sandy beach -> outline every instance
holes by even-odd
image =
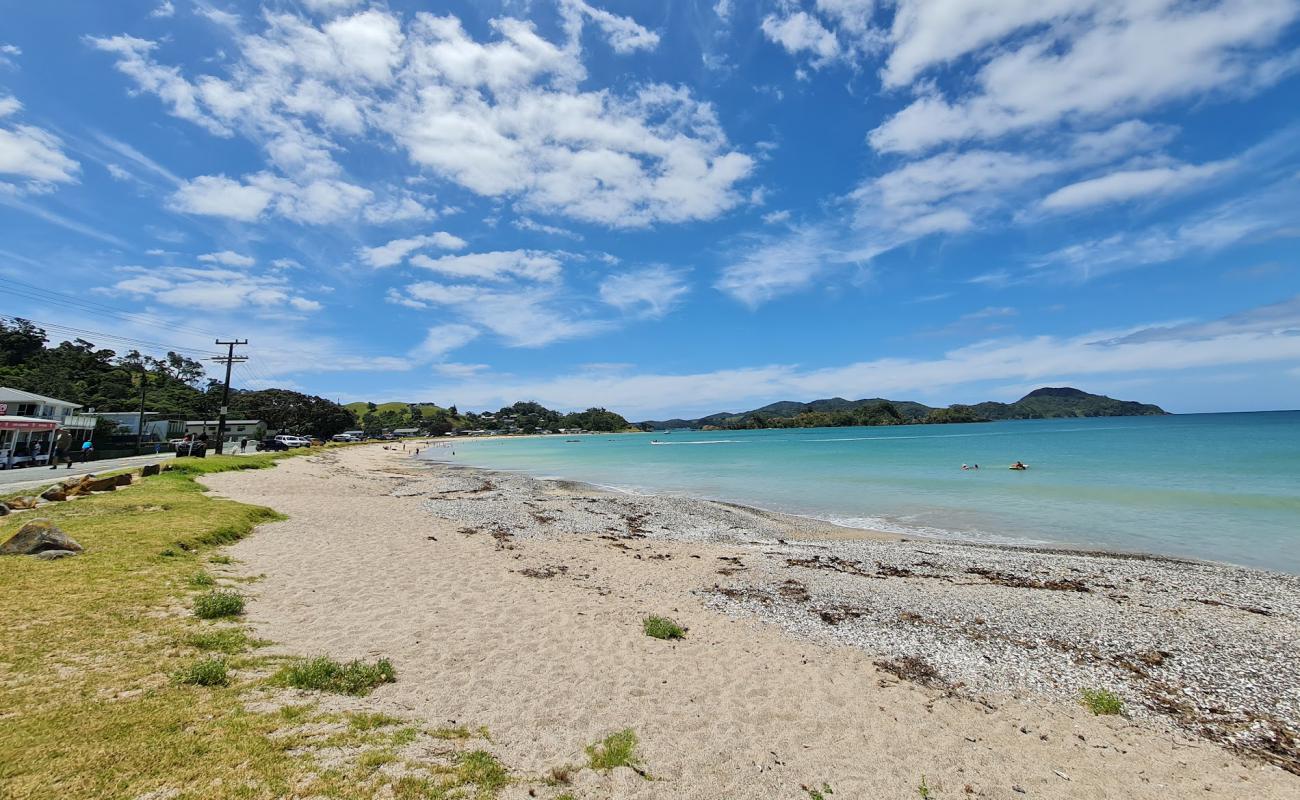
[[[539,779],[509,786],[503,797],[652,798],[808,798],[810,789],[845,798],[917,798],[922,783],[937,797],[1211,797],[1288,798],[1300,795],[1300,578],[1234,567],[1151,558],[1007,548],[855,535],[827,524],[708,501],[612,494],[589,486],[413,462],[408,454],[371,445],[286,460],[273,470],[222,473],[203,480],[218,495],[271,507],[289,516],[231,547],[230,576],[266,576],[249,587],[248,622],[285,653],[393,659],[399,679],[356,704],[431,724],[487,726],[493,752],[515,773]],[[568,786],[541,781],[553,767],[585,763],[584,747],[625,727],[640,737],[643,772],[576,770]],[[1111,688],[1125,700],[1123,716],[1093,716],[1077,699],[1086,688]],[[640,623],[647,614],[668,615],[689,629],[686,639],[669,643],[644,636]]]

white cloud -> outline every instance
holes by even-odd
[[[770,41],[780,45],[788,52],[795,55],[809,51],[814,57],[813,66],[820,66],[830,62],[840,55],[840,48],[836,36],[817,19],[804,11],[796,11],[783,16],[772,14],[765,17],[761,24],[761,30]]]
[[[321,310],[321,304],[303,296],[281,275],[257,275],[248,271],[218,268],[158,267],[124,267],[119,270],[128,276],[101,290],[107,293],[146,298],[165,305],[185,309],[199,308],[228,311],[248,310],[263,315],[276,316]]]
[[[602,9],[595,8],[582,0],[561,0],[561,9],[568,19],[573,37],[580,34],[581,18],[585,17],[595,23],[607,39],[616,53],[625,54],[639,50],[653,50],[659,44],[659,35],[646,29],[631,18],[619,16]]]
[[[173,16],[175,12],[175,8],[171,0],[164,0],[148,15],[154,18],[169,18]]]
[[[904,4],[895,19],[895,36],[899,36],[899,18],[906,28],[886,70],[886,79],[900,86],[927,65],[946,59],[939,51],[966,52],[1026,33],[1004,49],[994,49],[975,76],[973,93],[951,101],[925,86],[920,97],[870,133],[870,143],[881,152],[917,153],[945,143],[994,137],[1069,120],[1110,117],[1150,109],[1170,101],[1212,91],[1241,94],[1282,76],[1285,67],[1261,54],[1300,14],[1300,7],[1292,0],[1230,0],[1191,4],[1168,0],[1134,3],[1109,0],[1049,0],[1040,3],[1013,0],[990,14],[984,4],[956,2],[966,17],[952,15],[952,8]],[[959,27],[955,47],[948,38]],[[1043,22],[1052,22],[1045,30],[1035,31]]]
[[[397,16],[376,8],[331,20],[318,27],[292,15],[269,13],[262,33],[235,35],[239,53],[225,78],[208,75],[192,80],[153,59],[156,43],[127,36],[87,39],[92,45],[116,56],[116,66],[143,91],[157,95],[173,114],[221,135],[242,134],[264,147],[271,167],[286,177],[262,178],[299,184],[298,190],[275,188],[277,211],[300,221],[335,220],[364,206],[333,156],[365,133],[379,133],[398,145],[415,165],[480,195],[512,199],[524,208],[617,227],[642,227],[655,223],[711,219],[744,201],[735,186],[751,173],[754,159],[730,147],[711,105],[696,100],[687,89],[655,84],[634,84],[625,91],[580,91],[577,87],[586,77],[578,36],[584,21],[597,25],[617,49],[646,48],[656,36],[628,20],[571,0],[567,4],[569,41],[560,46],[541,37],[530,23],[504,17],[490,23],[497,38],[484,44],[470,37],[456,18],[417,13],[404,30]],[[320,197],[303,209],[297,199],[306,194],[338,194],[353,194],[336,208],[320,210]],[[388,218],[419,213],[404,202]]]
[[[203,262],[220,264],[233,267],[252,267],[256,262],[254,258],[227,250],[223,251],[199,255],[198,260]]]
[[[1056,190],[1042,200],[1041,207],[1051,211],[1070,211],[1102,205],[1170,194],[1185,190],[1221,174],[1232,166],[1227,161],[1199,165],[1184,164],[1180,165],[1115,171],[1102,176],[1074,183]]]
[[[775,225],[787,223],[791,219],[792,213],[788,210],[780,210],[767,213],[762,216],[762,221],[766,224],[771,225]]]
[[[257,186],[247,185],[222,175],[218,176],[201,176],[184,183],[173,196],[173,200],[181,211],[203,215],[224,217],[249,222],[256,220],[266,208],[274,196],[272,192]]]
[[[440,361],[449,353],[469,343],[479,336],[479,330],[473,326],[453,323],[430,327],[426,336],[419,346],[411,351],[411,357],[421,362]]]
[[[413,308],[440,306],[451,308],[468,321],[497,335],[510,347],[541,347],[558,341],[587,337],[611,328],[608,321],[579,318],[570,313],[571,303],[566,303],[560,288],[552,286],[509,287],[498,289],[462,284],[445,284],[422,282],[406,287],[404,294],[392,293],[389,300]]]
[[[1075,336],[1041,336],[987,340],[949,351],[936,358],[884,358],[812,370],[784,364],[743,367],[691,374],[593,370],[528,380],[490,374],[433,390],[440,396],[453,396],[464,406],[500,405],[518,397],[529,397],[549,406],[566,408],[590,405],[592,398],[635,419],[683,414],[690,415],[780,400],[838,396],[926,396],[955,387],[981,385],[994,381],[1096,383],[1102,376],[1165,375],[1188,369],[1256,364],[1290,364],[1300,357],[1300,337],[1290,333],[1300,327],[1300,304],[1293,300],[1283,308],[1268,308],[1227,318],[1211,327],[1170,331],[1140,327],[1121,331],[1095,331]]]
[[[295,260],[290,258],[276,258],[271,263],[272,267],[283,270],[292,269],[298,269],[302,268],[302,264]]]
[[[311,10],[320,13],[336,13],[341,11],[348,10],[364,1],[362,0],[301,0],[306,7]]]
[[[424,247],[435,247],[448,250],[459,250],[467,246],[467,241],[448,233],[440,231],[428,235],[392,240],[383,245],[370,248],[360,248],[357,252],[358,258],[375,268],[394,266],[411,254]]]
[[[794,229],[787,235],[776,237],[759,237],[751,246],[735,248],[736,254],[722,270],[714,287],[754,309],[778,296],[808,288],[820,276],[832,269],[863,260],[845,250],[838,235],[823,227],[809,226]]]
[[[488,280],[501,280],[511,276],[533,281],[555,281],[562,275],[562,266],[556,255],[540,251],[514,250],[442,256],[436,259],[420,254],[410,259],[412,265],[455,277]]]
[[[628,313],[633,313],[646,318],[661,318],[677,306],[689,291],[682,272],[662,267],[653,267],[646,269],[609,276],[602,281],[599,288],[600,298],[606,303]]]
[[[583,240],[582,235],[570,230],[556,226],[540,223],[526,216],[519,217],[512,221],[513,226],[519,229],[578,240]]]
[[[5,43],[0,43],[0,66],[12,66],[16,58],[21,56],[23,51],[16,45]]]
[[[63,142],[59,137],[39,127],[28,125],[15,125],[11,127],[0,127],[0,174],[25,179],[30,190],[39,192],[49,190],[52,184],[76,182],[81,165],[63,152]],[[0,97],[0,119],[17,113],[23,106],[13,97]]]

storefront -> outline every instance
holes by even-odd
[[[58,423],[47,419],[7,415],[0,415],[0,468],[9,468],[47,464],[54,445]]]

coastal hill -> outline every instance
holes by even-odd
[[[1069,387],[1045,387],[1032,391],[1014,403],[984,402],[973,405],[956,404],[941,409],[916,402],[875,398],[852,400],[837,397],[806,402],[782,401],[744,412],[722,412],[695,419],[672,419],[641,422],[638,427],[648,430],[669,430],[679,428],[749,429],[779,427],[837,427],[863,425],[926,424],[1003,420],[1082,417],[1162,415],[1168,413],[1156,405],[1114,399]]]

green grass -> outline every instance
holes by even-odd
[[[392,715],[376,712],[362,712],[349,715],[348,719],[349,727],[354,730],[367,731],[401,724],[403,720]]]
[[[229,682],[229,675],[225,658],[211,657],[192,664],[174,673],[172,678],[178,683],[187,685],[204,686],[227,686]]]
[[[821,788],[811,787],[805,785],[800,787],[808,794],[810,800],[826,800],[826,795],[833,795],[834,791],[828,783],[823,783]]]
[[[367,695],[380,684],[395,682],[396,674],[391,662],[384,658],[370,664],[355,660],[345,664],[323,656],[312,658],[299,659],[283,667],[272,679],[272,684],[307,690],[314,690],[358,696]]]
[[[235,654],[244,652],[250,649],[267,646],[272,643],[265,640],[251,638],[242,628],[223,627],[208,629],[182,637],[182,641],[185,645],[202,651]]]
[[[207,495],[193,475],[248,468],[253,457],[206,458],[202,470],[170,470],[123,490],[47,506],[40,512],[87,548],[83,555],[51,564],[34,559],[0,559],[0,619],[21,621],[2,628],[0,649],[0,796],[17,800],[113,800],[146,796],[256,800],[292,797],[346,799],[385,796],[399,800],[489,797],[502,782],[478,757],[467,766],[450,754],[433,763],[412,762],[431,776],[398,778],[385,772],[323,767],[314,757],[317,743],[296,727],[323,718],[312,703],[274,709],[246,705],[250,682],[241,676],[277,663],[247,652],[261,643],[236,626],[196,622],[192,616],[168,613],[187,598],[189,579],[207,563],[231,563],[215,553],[213,543],[244,537],[259,524],[284,518],[271,510]],[[343,727],[340,746],[393,751],[412,736],[408,727],[362,731]],[[170,678],[217,674],[207,663],[211,655],[225,655],[228,684],[198,687]],[[18,515],[0,518],[0,542],[12,535],[25,519]],[[271,466],[277,459],[257,458],[258,466]]]
[[[235,592],[227,590],[213,590],[195,598],[193,609],[195,615],[201,619],[214,619],[237,616],[243,613],[245,601],[243,597]]]
[[[477,750],[464,754],[461,758],[457,768],[457,777],[461,782],[473,784],[478,788],[480,797],[493,795],[509,782],[509,773],[497,758],[487,751]]]
[[[1107,689],[1084,689],[1081,693],[1082,704],[1095,715],[1114,715],[1121,714],[1123,710],[1123,700],[1114,692]]]
[[[215,579],[206,572],[201,571],[192,575],[188,580],[188,585],[193,588],[206,588],[215,586]]]
[[[235,561],[232,557],[222,554],[212,556],[208,559],[210,563],[222,565],[229,565],[235,563]]]
[[[643,619],[643,630],[646,635],[657,639],[668,640],[683,639],[687,631],[669,618],[651,615]]]
[[[923,774],[920,780],[917,791],[919,796],[922,800],[931,800],[935,797],[933,788],[929,786],[925,775]]]
[[[587,746],[586,751],[591,769],[606,770],[618,767],[637,767],[639,760],[635,752],[638,741],[636,734],[632,729],[626,729],[609,735],[600,742]]]

